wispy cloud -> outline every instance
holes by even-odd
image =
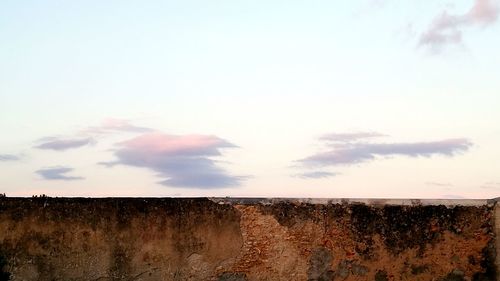
[[[485,189],[496,190],[500,190],[500,182],[488,182],[484,183],[484,184],[480,186],[480,188]]]
[[[325,171],[314,171],[312,172],[307,172],[295,175],[297,177],[307,179],[316,179],[332,177],[338,175],[338,173],[336,173]]]
[[[452,194],[444,194],[446,195],[442,195],[441,198],[444,199],[466,199],[466,197],[460,195]]]
[[[473,6],[464,14],[454,15],[444,11],[439,15],[434,18],[428,29],[421,34],[419,40],[419,46],[430,46],[434,51],[438,50],[443,46],[447,44],[462,44],[462,30],[464,27],[477,26],[485,27],[496,22],[500,11],[499,8],[498,3],[493,0],[475,0]]]
[[[47,137],[39,140],[40,144],[36,145],[35,148],[47,150],[51,150],[62,151],[70,149],[73,149],[96,143],[95,142],[94,139],[89,137],[85,138],[69,138],[51,137]]]
[[[65,137],[45,137],[38,140],[35,148],[49,150],[61,151],[78,148],[84,146],[96,144],[101,135],[119,132],[140,133],[152,132],[154,129],[132,125],[128,120],[122,119],[109,118],[104,120],[100,126],[91,126],[79,131],[78,133],[73,136]]]
[[[436,182],[427,182],[424,184],[431,186],[445,187],[449,187],[454,186],[450,183],[446,183]]]
[[[463,138],[457,139],[449,139],[429,142],[391,143],[369,143],[365,142],[343,143],[329,143],[328,146],[330,149],[310,156],[298,161],[308,166],[321,166],[350,165],[377,159],[375,158],[379,156],[397,156],[422,157],[429,157],[433,155],[439,155],[452,156],[468,150],[473,145],[470,141]]]
[[[0,162],[15,161],[21,160],[20,159],[20,157],[15,155],[7,154],[0,154]]]
[[[74,170],[75,169],[67,167],[61,166],[54,166],[56,167],[51,167],[45,168],[35,171],[35,173],[39,174],[43,178],[47,180],[64,180],[68,181],[75,180],[79,180],[84,179],[83,177],[75,176],[67,176],[66,174]]]
[[[83,133],[94,134],[104,134],[116,132],[123,132],[142,133],[151,132],[155,130],[151,128],[132,125],[129,120],[123,119],[109,118],[104,120],[100,126],[92,126],[87,128],[82,131]]]
[[[114,153],[118,160],[110,162],[105,162],[99,163],[107,166],[111,166],[119,164],[131,166],[147,168],[156,172],[160,177],[165,178],[160,183],[164,185],[176,187],[201,188],[210,188],[233,187],[238,186],[244,177],[230,175],[224,170],[216,165],[216,161],[209,157],[220,156],[222,149],[237,147],[223,139],[214,136],[200,135],[170,135],[156,132],[144,134],[124,142],[117,144],[118,148]]]
[[[356,141],[362,139],[368,139],[377,137],[381,137],[388,136],[383,134],[375,132],[356,132],[352,133],[332,133],[325,135],[320,138],[320,140],[323,140],[339,142],[347,142]]]

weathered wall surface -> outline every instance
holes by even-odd
[[[115,198],[111,199],[55,198],[0,198],[0,280],[59,280],[63,281],[112,280],[214,280],[222,281],[265,280],[429,280],[444,281],[467,280],[496,280],[495,203],[466,201],[423,203],[419,201],[381,201],[359,202],[335,200],[223,199]]]

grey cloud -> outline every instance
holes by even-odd
[[[94,144],[97,142],[95,138],[99,138],[99,135],[117,132],[145,133],[155,131],[150,128],[132,125],[128,120],[118,119],[111,119],[111,118],[103,121],[100,126],[88,127],[86,129],[82,130],[75,137],[46,137],[39,139],[34,147],[40,149],[62,151],[81,147]]]
[[[466,139],[452,139],[430,142],[398,143],[350,143],[342,145],[336,145],[334,149],[319,153],[300,160],[299,161],[305,164],[315,166],[344,165],[349,165],[373,160],[378,156],[389,156],[398,155],[414,157],[429,157],[433,155],[439,155],[452,156],[458,153],[466,151],[469,149],[472,143]]]
[[[118,161],[100,161],[102,162],[97,162],[98,165],[101,165],[109,168],[115,166],[115,165],[119,165],[121,163]]]
[[[164,178],[159,184],[175,187],[196,188],[208,189],[213,188],[234,187],[238,186],[245,177],[241,176],[234,176],[229,174],[223,169],[216,165],[216,161],[209,157],[221,155],[221,150],[227,148],[234,148],[234,145],[226,141],[215,136],[195,135],[187,135],[181,136],[156,133],[148,133],[118,144],[118,149],[115,151],[116,161],[100,162],[99,164],[110,167],[118,164],[146,168],[156,172],[158,176]]]
[[[325,171],[315,171],[311,172],[307,172],[296,175],[301,178],[310,179],[315,179],[332,177],[338,175],[338,173],[329,172]]]
[[[79,180],[84,179],[83,177],[75,176],[67,176],[66,174],[74,170],[75,169],[67,167],[59,166],[55,166],[57,167],[52,167],[44,168],[36,171],[34,172],[38,174],[47,180],[64,180],[68,181],[75,180]]]
[[[485,27],[494,23],[497,19],[500,11],[497,2],[490,0],[475,0],[473,5],[466,14],[457,15],[453,15],[445,11],[435,18],[427,30],[420,35],[419,46],[431,46],[435,50],[446,44],[458,44],[462,43],[462,28],[476,25]]]
[[[20,157],[15,155],[7,154],[0,154],[0,162],[15,161],[21,160],[20,159]]]
[[[41,144],[35,146],[35,148],[48,150],[65,151],[63,150],[73,149],[81,147],[95,143],[94,139],[90,138],[64,138],[52,137],[50,138],[44,138],[40,140]]]

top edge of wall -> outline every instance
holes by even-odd
[[[205,198],[219,204],[240,204],[244,205],[259,204],[269,205],[279,203],[306,204],[328,205],[329,204],[363,204],[376,206],[379,205],[392,205],[415,206],[441,205],[450,206],[479,206],[488,205],[493,206],[500,201],[500,197],[489,199],[415,199],[371,198],[304,198],[268,197],[270,198],[262,197],[44,197],[2,197],[6,199],[33,200],[47,199],[48,200],[77,200],[81,199],[86,200],[146,200],[177,199],[181,200]]]
[[[488,199],[395,199],[373,198],[235,198],[229,197],[223,198],[217,197],[210,198],[208,199],[221,204],[273,204],[286,202],[288,203],[325,205],[330,204],[355,204],[378,205],[401,205],[406,206],[425,205],[423,206],[432,205],[459,206],[472,206],[495,205],[500,199],[500,198]]]

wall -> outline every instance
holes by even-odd
[[[495,236],[496,204],[495,200],[427,200],[255,199],[200,198],[192,199],[150,198],[10,198],[0,197],[0,280],[62,280],[67,281],[108,280],[307,280],[434,280],[439,281],[472,280],[496,280],[496,241]]]

